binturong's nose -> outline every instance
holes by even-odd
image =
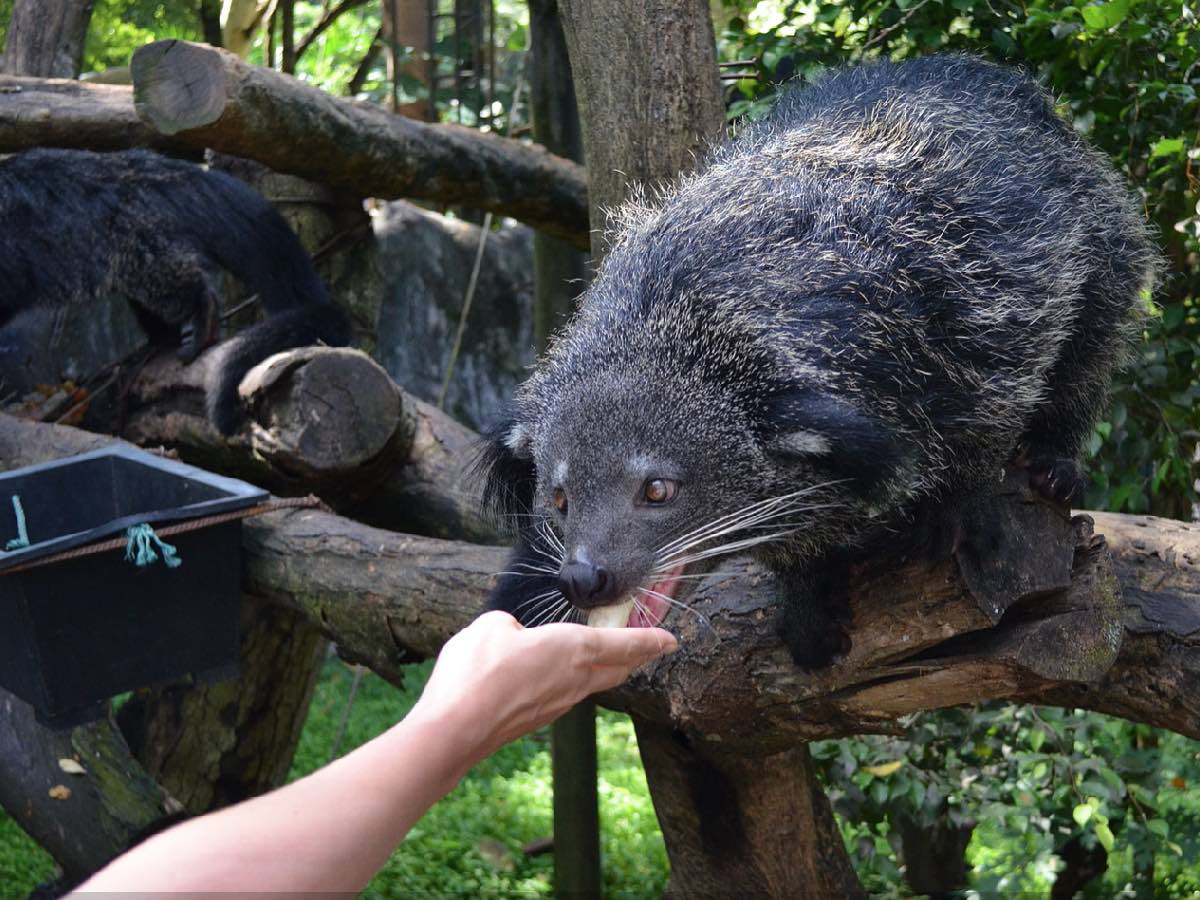
[[[568,600],[578,608],[589,609],[604,605],[615,599],[618,590],[616,580],[606,568],[592,562],[585,552],[580,552],[564,564],[559,574],[559,587]]]

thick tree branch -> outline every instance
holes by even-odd
[[[995,698],[1062,703],[1128,716],[1200,738],[1200,527],[1165,519],[1097,514],[1108,539],[1095,534],[1089,516],[1067,518],[1032,495],[1015,475],[978,503],[971,520],[977,540],[964,542],[951,557],[936,563],[880,555],[857,567],[852,576],[853,648],[845,659],[827,671],[807,673],[795,667],[772,627],[778,601],[770,575],[749,560],[724,564],[687,602],[711,624],[676,610],[667,623],[682,636],[685,649],[606,697],[606,702],[697,736],[735,740],[743,753],[771,754],[804,740],[896,728],[897,719],[912,712]],[[254,594],[298,610],[343,647],[387,677],[397,679],[404,659],[433,655],[447,637],[478,614],[492,578],[506,563],[507,549],[398,534],[312,510],[277,512],[247,521],[245,531],[247,589]],[[92,447],[106,439],[65,427],[24,423],[0,416],[0,459],[8,467]]]
[[[586,247],[588,219],[585,176],[580,165],[554,156],[539,147],[451,124],[428,124],[336,97],[280,73],[247,64],[232,53],[183,41],[159,41],[140,48],[132,58],[135,104],[142,119],[164,134],[184,134],[188,140],[234,155],[255,159],[275,169],[351,191],[360,196],[403,197],[467,204],[516,219]]]
[[[227,51],[202,45],[168,41],[149,45],[135,54],[133,70],[139,117],[129,87],[0,76],[0,152],[14,152],[44,145],[109,151],[139,145],[176,155],[199,158],[206,148],[258,161],[276,171],[294,174],[362,196],[392,199],[401,197],[477,207],[515,218],[582,248],[588,245],[586,178],[582,167],[534,145],[452,124],[430,124],[395,115],[371,105],[329,95],[281,73],[249,65]]]

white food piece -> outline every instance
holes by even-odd
[[[589,626],[599,628],[618,628],[625,627],[627,623],[634,604],[633,598],[631,598],[620,604],[601,607],[589,611],[587,622]]]

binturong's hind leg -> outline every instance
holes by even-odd
[[[1109,382],[1114,364],[1114,349],[1111,334],[1100,337],[1083,334],[1069,342],[1063,355],[1049,373],[1047,399],[1034,415],[1022,440],[1015,463],[1027,470],[1031,486],[1047,499],[1068,506],[1082,500],[1087,484],[1078,466],[1081,451],[1097,420],[1107,405]]]
[[[179,342],[177,357],[188,364],[219,337],[219,300],[210,283],[209,276],[198,257],[189,253],[176,251],[158,254],[151,259],[132,260],[122,267],[114,280],[114,287],[130,299],[140,324],[155,343]]]
[[[844,626],[849,623],[850,613],[848,590],[849,584],[849,555],[841,550],[826,554],[822,559],[798,568],[778,572],[784,595],[784,602],[777,630],[798,666],[809,670],[827,667],[850,650],[850,641]]]

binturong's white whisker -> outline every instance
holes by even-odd
[[[835,480],[803,488],[793,492],[760,500],[727,514],[721,516],[661,546],[656,552],[661,555],[670,552],[679,545],[694,540],[697,535],[716,529],[724,528],[736,521],[753,519],[756,515],[769,513],[778,505],[789,504],[824,488],[839,484],[843,480]],[[822,508],[823,505],[812,508]],[[802,511],[798,509],[790,511]]]
[[[696,562],[716,556],[731,554],[786,537],[794,533],[796,529],[784,529],[767,534],[739,540],[709,548],[681,557],[672,557],[662,560],[655,571],[657,573],[666,573],[677,567],[690,565]]]
[[[547,601],[552,601],[556,594],[561,596],[561,592],[557,588],[537,595],[524,601],[516,606],[512,611],[514,617],[523,609],[532,605],[534,611],[539,609],[538,602]]]

